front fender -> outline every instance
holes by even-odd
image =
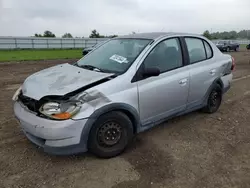
[[[137,133],[139,129],[140,123],[139,114],[135,108],[127,104],[123,103],[111,103],[113,104],[108,104],[94,111],[87,119],[88,119],[83,129],[81,138],[81,142],[87,143],[88,141],[88,137],[91,129],[97,119],[97,118],[106,113],[113,111],[121,111],[128,115],[131,120],[133,124],[134,132]],[[73,119],[76,121],[77,121],[77,119]]]

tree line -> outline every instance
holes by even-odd
[[[211,40],[220,39],[226,40],[241,39],[250,39],[250,30],[242,30],[238,32],[234,31],[231,31],[227,32],[228,31],[220,32],[215,32],[211,33],[207,30],[203,33],[203,37],[204,36]]]
[[[108,36],[102,35],[94,29],[93,31],[92,29],[90,36],[89,34],[89,38],[111,38],[119,36],[117,35],[110,35]],[[56,37],[56,35],[50,31],[47,30],[46,32],[45,30],[43,34],[39,34],[37,33],[33,36],[38,37]],[[62,38],[73,38],[73,35],[70,33],[64,33],[66,34],[62,35]],[[83,37],[74,37],[77,38],[85,38]]]
[[[220,32],[216,32],[210,33],[207,29],[205,32],[204,30],[203,36],[204,36],[211,40],[217,39],[221,39],[225,40],[230,39],[250,39],[250,30],[242,30],[238,32],[234,31],[232,31],[226,32],[228,31]],[[108,36],[102,35],[94,29],[93,31],[92,29],[90,36],[89,34],[89,38],[111,38],[119,36],[117,35],[110,35]],[[37,33],[33,36],[38,37],[56,37],[56,35],[50,31],[46,30],[43,34],[37,34]],[[65,33],[63,36],[62,34],[62,38],[73,38],[73,35],[70,33]],[[74,37],[77,38],[85,38],[83,37]],[[136,33],[134,32],[133,32],[131,33]]]

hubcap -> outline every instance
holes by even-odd
[[[108,122],[104,124],[100,127],[100,128],[98,132],[98,140],[99,144],[105,147],[110,147],[118,143],[121,137],[121,128],[120,124],[119,124],[115,122]]]

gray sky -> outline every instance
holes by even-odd
[[[74,36],[89,36],[91,30],[95,29],[101,34],[105,35],[118,34],[118,35],[131,33],[132,31],[139,32],[162,31],[173,31],[182,32],[201,33],[206,29],[214,31],[234,30],[238,31],[244,29],[250,29],[249,13],[250,11],[250,0],[0,0],[0,36],[31,36],[35,33],[42,33],[46,30],[50,30],[58,36],[60,36],[66,32],[70,32]]]

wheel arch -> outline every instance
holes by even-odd
[[[223,89],[224,85],[221,79],[219,78],[218,77],[212,85],[214,86],[216,84],[220,85],[221,89]]]
[[[222,78],[216,78],[210,86],[205,95],[205,97],[203,103],[204,105],[207,104],[207,101],[210,94],[213,89],[216,85],[219,85],[221,88],[221,92],[223,92],[224,85],[221,79]]]
[[[82,142],[88,143],[89,134],[91,129],[97,118],[98,118],[102,115],[108,113],[112,111],[118,111],[122,112],[128,116],[128,118],[132,121],[133,127],[133,131],[135,135],[138,131],[138,127],[140,126],[140,122],[139,115],[136,109],[130,105],[123,103],[113,103],[104,106],[96,110],[88,119],[86,123],[82,132],[81,141]]]

